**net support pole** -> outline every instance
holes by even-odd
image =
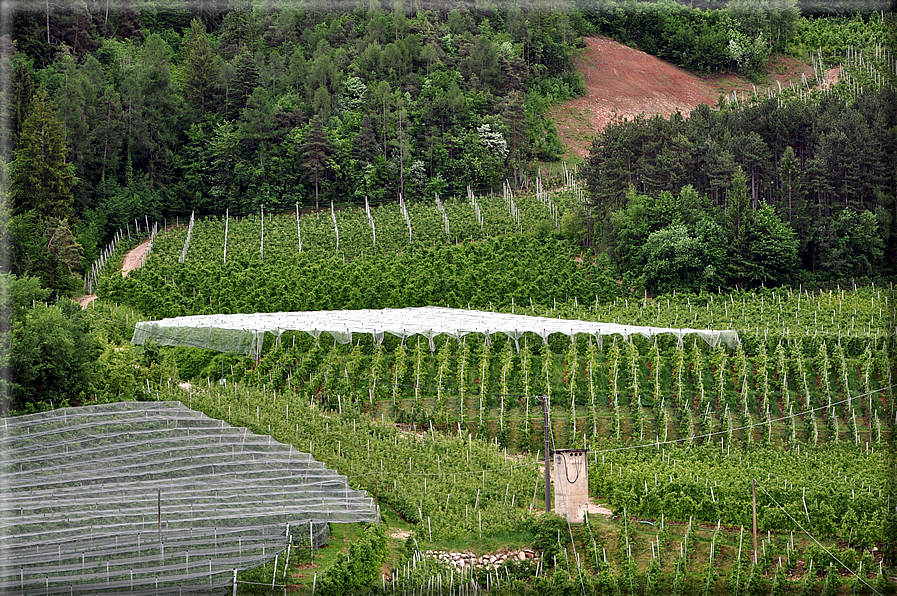
[[[160,557],[164,556],[163,555],[162,531],[161,516],[161,489],[157,489],[158,507],[158,537],[160,553]]]
[[[544,488],[545,494],[545,509],[546,513],[551,513],[551,507],[549,455],[550,451],[549,434],[550,424],[548,406],[548,396],[541,397],[543,407],[544,421],[545,460],[544,480],[545,484]]]
[[[758,560],[757,535],[757,525],[756,502],[756,480],[752,478],[752,507],[753,529],[753,540],[754,560],[755,564]]]
[[[233,571],[233,581],[232,596],[236,596],[237,594],[237,570],[236,567]]]

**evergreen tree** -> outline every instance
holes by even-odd
[[[744,278],[747,273],[746,269],[748,258],[748,233],[750,213],[750,200],[747,188],[747,178],[740,166],[736,166],[732,181],[732,186],[727,196],[726,215],[726,223],[732,240],[731,251],[733,263],[733,272],[738,279]]]
[[[135,127],[137,134],[129,148],[134,152],[134,163],[144,170],[152,187],[162,187],[168,182],[181,134],[185,107],[182,95],[176,91],[171,71],[170,56],[171,49],[159,34],[151,34],[143,46],[144,59],[148,65],[139,75],[139,109],[136,113]]]
[[[787,216],[788,223],[795,228],[795,219],[799,217],[800,209],[799,204],[802,188],[797,160],[792,147],[788,145],[780,161],[779,167],[780,189],[781,205],[779,213]]]
[[[220,74],[219,58],[215,55],[204,26],[198,19],[192,19],[190,30],[186,33],[182,48],[184,67],[184,75],[183,86],[185,95],[188,100],[200,109],[201,114],[205,114],[209,103],[217,90]]]
[[[45,87],[41,87],[32,99],[30,113],[23,124],[12,166],[12,184],[11,193],[14,215],[10,227],[13,252],[13,268],[16,273],[40,276],[43,284],[57,295],[71,292],[77,283],[76,273],[81,269],[82,248],[75,238],[75,233],[69,221],[73,214],[73,193],[77,180],[74,174],[74,165],[67,160],[68,152],[65,125],[57,118],[55,108],[49,99]]]
[[[523,156],[527,153],[529,132],[527,127],[523,96],[519,91],[514,90],[509,93],[503,102],[502,117],[508,132],[507,137],[509,147],[507,162],[513,167],[515,182],[519,184],[523,173],[522,170]]]
[[[14,153],[15,160],[12,167],[12,203],[17,214],[33,211],[41,218],[54,217],[67,218],[73,215],[73,190],[77,181],[74,174],[74,166],[67,161],[68,151],[65,126],[56,118],[56,110],[47,95],[46,89],[42,86],[32,99],[30,113],[23,124],[17,148]]]
[[[320,117],[316,116],[311,121],[302,148],[302,157],[301,166],[307,177],[313,180],[315,189],[315,201],[316,209],[320,209],[319,202],[320,184],[321,180],[326,174],[329,168],[328,162],[333,150]]]
[[[364,164],[372,163],[378,154],[379,149],[374,130],[374,126],[370,115],[366,113],[362,118],[360,130],[356,136],[353,145],[355,158],[360,162]]]
[[[21,128],[27,117],[30,107],[30,103],[35,91],[33,69],[29,61],[21,60],[16,60],[13,72],[12,89],[13,103],[11,112],[14,120],[14,129],[16,133],[20,132]]]
[[[244,46],[232,62],[233,72],[233,83],[229,95],[229,108],[236,113],[246,107],[248,101],[254,90],[258,86],[260,77],[259,68],[255,56]]]

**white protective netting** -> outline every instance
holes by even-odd
[[[328,522],[378,521],[378,509],[366,492],[349,489],[346,477],[288,445],[208,417],[177,402],[123,403],[64,409],[2,420],[3,498],[0,502],[0,594],[96,594],[219,593],[233,582],[233,572],[266,563],[287,548],[289,540],[294,546],[318,547],[329,538]]]
[[[270,333],[279,338],[284,331],[302,331],[317,337],[325,331],[342,343],[351,343],[353,333],[371,334],[378,344],[386,333],[403,338],[421,334],[429,339],[431,351],[435,349],[434,338],[442,334],[457,338],[473,333],[488,335],[499,333],[506,335],[518,344],[524,333],[536,334],[546,341],[551,334],[558,333],[567,335],[586,334],[595,336],[600,344],[602,336],[615,334],[627,339],[631,335],[640,335],[650,340],[658,334],[673,334],[681,341],[687,335],[697,335],[713,348],[721,341],[733,349],[739,342],[737,331],[639,326],[429,306],[396,309],[320,311],[242,314],[194,315],[137,323],[132,340],[133,344],[142,344],[149,339],[160,345],[193,346],[225,352],[246,354],[256,356],[260,354],[265,334]]]

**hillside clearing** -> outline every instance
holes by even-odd
[[[561,140],[567,148],[569,156],[585,157],[595,132],[618,118],[632,119],[639,114],[669,116],[677,111],[687,116],[698,104],[715,105],[721,95],[738,89],[740,95],[745,92],[753,92],[753,85],[744,78],[731,74],[702,77],[673,65],[658,58],[605,37],[597,36],[584,38],[588,46],[576,60],[576,65],[584,77],[586,89],[584,96],[560,104],[553,109],[550,115],[557,126]],[[811,68],[797,60],[781,56],[769,61],[767,77],[770,85],[777,87],[776,80],[785,88],[790,80],[800,81],[803,73],[813,73]],[[765,92],[765,85],[757,86],[757,92]]]

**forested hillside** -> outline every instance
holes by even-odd
[[[592,147],[586,174],[605,239],[623,271],[639,277],[653,291],[698,290],[720,286],[826,282],[846,278],[876,277],[885,265],[892,268],[895,251],[895,158],[897,147],[897,98],[891,89],[862,93],[852,103],[833,95],[815,102],[766,100],[730,109],[713,110],[702,105],[686,119],[653,117],[612,124],[599,134]]]
[[[14,44],[6,46],[6,67],[11,74],[14,156],[14,210],[18,216],[31,209],[27,179],[37,167],[26,165],[30,128],[39,117],[59,131],[53,146],[60,159],[50,170],[64,173],[59,196],[46,199],[61,206],[74,237],[90,257],[109,232],[146,215],[152,220],[184,212],[235,213],[337,202],[394,201],[400,193],[410,202],[439,194],[463,194],[467,186],[487,193],[508,178],[519,184],[533,159],[556,160],[562,150],[555,129],[542,113],[550,103],[580,93],[581,78],[571,69],[570,55],[581,41],[565,11],[507,9],[482,14],[459,9],[391,7],[349,10],[315,10],[296,1],[276,8],[235,1],[222,10],[199,3],[129,4],[114,8],[90,2],[47,12],[43,3],[28,5],[14,17]],[[40,267],[33,262],[38,251],[24,241],[45,218],[39,214],[30,220],[22,219],[17,266],[25,270],[44,270],[48,284],[58,285],[50,272],[61,258]]]
[[[191,212],[244,214],[347,203],[410,201],[497,191],[507,179],[515,190],[532,185],[540,163],[559,159],[563,149],[546,108],[585,91],[571,59],[587,34],[604,33],[697,72],[737,71],[758,76],[768,55],[786,51],[824,67],[874,48],[887,73],[890,15],[866,13],[832,19],[801,17],[799,4],[740,0],[698,8],[666,0],[656,3],[593,1],[486,5],[363,5],[337,2],[327,8],[295,1],[271,6],[252,2],[198,3],[173,1],[108,5],[93,1],[53,8],[42,2],[20,3],[2,53],[8,85],[4,93],[12,121],[2,134],[10,141],[11,223],[7,234],[13,247],[12,271],[37,274],[54,293],[69,293],[115,230]],[[800,267],[812,282],[846,276],[872,276],[893,250],[895,119],[891,94],[866,94],[854,103],[861,81],[822,102],[771,102],[737,110],[726,105],[700,110],[689,119],[647,119],[602,130],[586,169],[598,225],[626,203],[628,189],[651,196],[691,185],[712,207],[726,212],[738,165],[747,177],[751,213],[766,200],[788,224],[799,245],[769,271],[747,271],[729,255],[701,280],[663,285],[636,271],[628,277],[652,290],[803,280],[780,274]],[[642,264],[620,255],[615,229],[598,226],[624,273]],[[858,225],[868,237],[841,238]],[[719,213],[708,217],[727,229]]]
[[[715,106],[700,105],[686,117],[641,116],[629,120],[619,119],[597,133],[584,169],[591,197],[589,214],[581,214],[597,231],[599,250],[611,256],[620,277],[651,292],[706,291],[717,287],[830,283],[845,279],[870,279],[893,270],[897,248],[894,223],[897,219],[897,98],[894,93],[897,64],[894,59],[895,15],[861,11],[848,15],[802,17],[797,2],[774,3],[734,0],[723,10],[702,10],[670,1],[609,3],[585,1],[579,6],[592,29],[692,70],[708,73],[734,69],[766,83],[720,98]],[[807,62],[814,71],[784,89],[761,79],[769,55],[783,52]],[[820,12],[840,12],[833,4]]]

